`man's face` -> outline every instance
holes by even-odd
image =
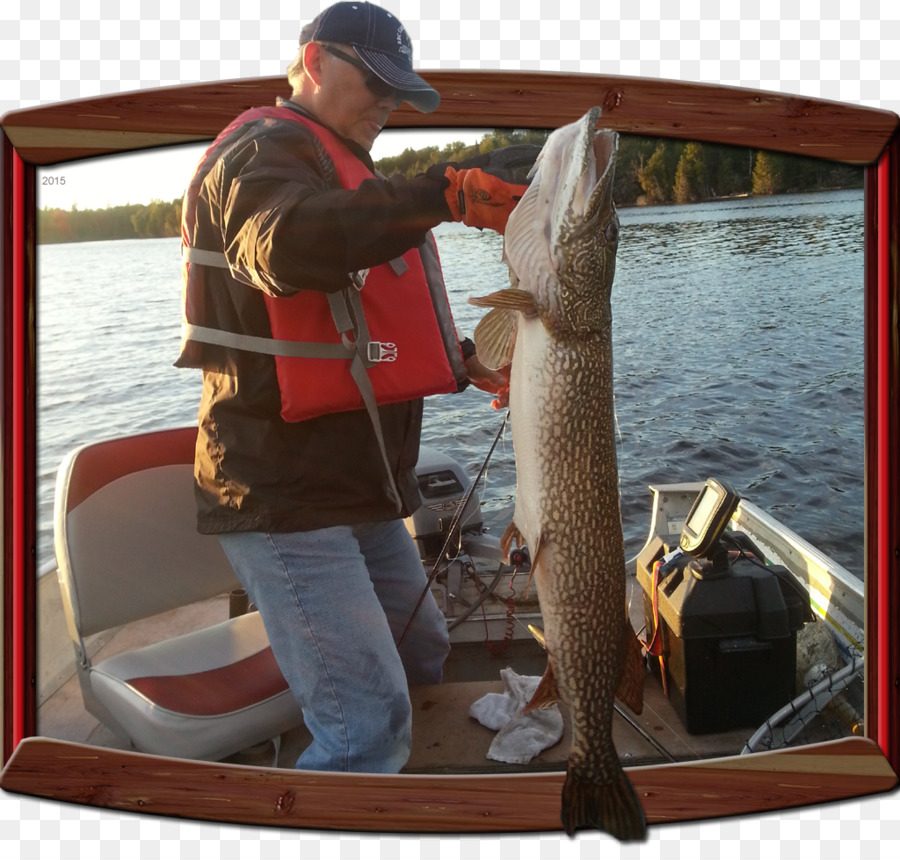
[[[320,119],[340,134],[352,140],[369,151],[388,118],[397,105],[396,94],[378,96],[365,84],[366,72],[317,45],[320,74],[320,92],[317,99],[316,112]],[[358,61],[358,56],[352,47],[343,45],[333,46]]]

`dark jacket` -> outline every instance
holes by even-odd
[[[340,188],[333,165],[316,136],[299,123],[282,120],[258,120],[238,128],[214,154],[214,164],[195,190],[197,203],[190,207],[191,189],[186,196],[184,223],[192,247],[223,251],[232,269],[250,268],[271,295],[290,295],[301,289],[338,290],[347,286],[348,273],[384,263],[423,243],[429,228],[451,217],[442,192],[447,183],[436,176],[365,181],[355,192]],[[205,534],[235,531],[295,531],[394,518],[398,515],[373,429],[365,410],[332,414],[297,423],[284,422],[272,356],[191,342],[175,364],[203,369],[203,385],[195,466],[199,530]],[[203,325],[265,337],[272,335],[261,289],[236,280],[227,269],[205,268],[204,283],[197,312]],[[406,516],[418,506],[419,498],[414,472],[419,446],[422,400],[379,407],[385,445]],[[347,145],[371,168],[368,153],[349,141]],[[284,106],[303,112],[289,101]]]

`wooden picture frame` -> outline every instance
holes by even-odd
[[[559,831],[559,798],[563,773],[506,776],[370,776],[271,770],[170,759],[82,746],[36,736],[35,653],[35,266],[36,168],[62,161],[211,139],[240,111],[288,95],[284,78],[264,78],[130,92],[11,112],[2,120],[3,266],[2,497],[3,571],[2,788],[7,791],[124,811],[247,824],[400,832]],[[748,146],[865,166],[865,565],[867,606],[866,737],[752,756],[628,769],[650,823],[693,820],[818,803],[890,790],[897,785],[900,657],[900,513],[898,509],[900,414],[898,243],[900,153],[895,113],[821,100],[728,87],[609,76],[516,72],[435,71],[422,74],[443,95],[439,111],[425,116],[404,105],[391,116],[391,128],[557,127],[575,119],[596,103],[604,107],[604,125],[622,132]]]

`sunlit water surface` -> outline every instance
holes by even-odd
[[[624,210],[613,293],[615,384],[623,523],[629,556],[639,550],[648,529],[648,484],[720,477],[860,577],[863,569],[863,202],[861,190]],[[195,424],[200,393],[200,372],[173,368],[180,341],[180,240],[162,239],[40,246],[38,250],[38,570],[52,560],[52,503],[56,470],[65,452],[80,444],[124,434]],[[500,236],[449,224],[435,230],[458,328],[470,334],[483,311],[466,304],[467,299],[508,285]],[[474,478],[503,419],[485,393],[472,389],[460,395],[434,397],[427,402],[423,441],[458,459]],[[498,534],[512,517],[516,474],[509,430],[494,452],[481,493],[485,523]]]

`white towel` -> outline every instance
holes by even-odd
[[[527,764],[534,757],[560,740],[563,732],[563,718],[557,705],[524,714],[523,709],[531,699],[541,679],[537,676],[520,676],[509,667],[500,671],[505,688],[503,693],[488,693],[470,706],[469,715],[485,726],[498,732],[487,754],[487,758],[511,764]]]

